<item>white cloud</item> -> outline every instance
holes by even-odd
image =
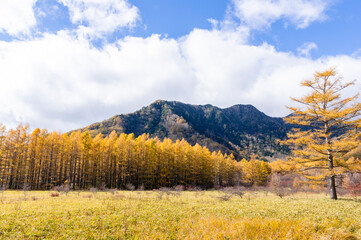
[[[196,29],[179,40],[163,38],[157,35],[146,38],[127,37],[113,44],[107,44],[101,49],[94,48],[85,40],[76,38],[65,30],[54,34],[46,34],[41,38],[24,41],[8,42],[0,42],[0,121],[11,127],[18,122],[29,122],[32,127],[44,127],[56,130],[68,130],[78,128],[120,113],[132,112],[158,99],[175,100],[196,104],[210,103],[225,108],[234,104],[252,104],[265,113],[274,116],[283,116],[288,113],[284,105],[290,105],[289,96],[300,96],[304,91],[299,85],[300,81],[312,77],[314,70],[322,70],[331,66],[337,66],[340,73],[344,74],[345,80],[361,79],[361,59],[344,56],[328,57],[314,60],[289,53],[276,51],[274,47],[266,44],[259,46],[249,46],[238,32],[223,32],[217,29],[212,31]]]
[[[233,0],[234,8],[233,14],[240,19],[242,23],[254,29],[261,29],[266,28],[279,19],[283,19],[293,24],[298,28],[305,28],[315,21],[320,21],[325,19],[325,12],[330,2],[326,0]]]
[[[139,19],[139,12],[137,8],[129,3],[128,0],[101,0],[103,1],[95,0],[58,0],[66,6],[68,7],[70,14],[71,20],[74,24],[78,24],[82,26],[80,29],[85,34],[92,36],[100,37],[103,34],[111,33],[124,27],[130,28],[134,26]]]
[[[312,50],[316,50],[318,48],[316,44],[313,42],[307,42],[309,43],[304,43],[303,45],[298,48],[297,47],[297,51],[300,56],[309,57]]]
[[[222,32],[201,30],[194,30],[182,44],[184,53],[188,63],[191,65],[198,82],[196,89],[197,95],[194,99],[194,102],[211,103],[222,107],[226,107],[236,103],[247,104],[252,104],[264,112],[273,116],[283,116],[287,114],[287,109],[283,106],[290,103],[289,96],[295,96],[303,91],[299,86],[301,80],[311,77],[314,71],[327,66],[327,60],[321,60],[313,61],[309,59],[295,56],[291,53],[277,52],[274,47],[267,44],[259,46],[253,46],[237,41],[230,36],[226,38],[222,37]]]
[[[27,41],[7,42],[0,42],[0,77],[1,81],[0,96],[0,109],[4,109],[0,115],[0,121],[12,126],[18,122],[26,121],[35,127],[46,127],[52,129],[73,129],[108,117],[120,112],[133,111],[159,98],[169,99],[176,98],[185,100],[192,92],[193,81],[192,72],[184,60],[179,54],[179,47],[177,41],[170,39],[161,39],[156,35],[146,38],[126,38],[115,44],[110,44],[101,49],[92,48],[87,41],[77,39],[64,30],[55,35],[46,34],[41,38]]]
[[[234,0],[238,16],[245,25],[236,25],[229,18],[222,22],[212,20],[213,30],[196,29],[179,39],[164,38],[156,34],[146,38],[134,37],[126,37],[114,43],[106,43],[100,48],[93,47],[86,37],[80,34],[76,36],[69,31],[64,30],[53,34],[44,34],[37,38],[8,42],[0,41],[0,121],[11,127],[20,122],[29,122],[32,127],[45,127],[49,129],[68,131],[122,113],[132,112],[158,99],[175,100],[196,104],[212,104],[222,107],[226,107],[236,104],[251,104],[267,114],[274,116],[283,116],[289,113],[284,106],[290,104],[289,96],[300,96],[306,91],[298,86],[302,80],[312,77],[313,72],[336,65],[346,80],[361,79],[361,59],[357,52],[351,56],[324,57],[314,60],[308,58],[310,51],[318,47],[313,43],[306,43],[298,49],[298,54],[277,51],[274,47],[268,44],[253,46],[248,44],[250,28],[262,28],[281,18],[286,19],[300,28],[305,27],[313,21],[322,19],[327,6],[326,2],[301,0],[289,1],[253,0],[255,1]],[[59,0],[69,8],[72,23],[79,25],[78,32],[93,37],[101,37],[124,27],[131,28],[139,18],[138,9],[125,0]],[[14,35],[28,33],[35,22],[16,19],[23,24],[16,27],[2,23],[0,14],[0,30]],[[27,5],[31,16],[35,0]],[[361,91],[360,86],[345,92]]]
[[[0,2],[0,32],[4,32],[12,36],[27,35],[30,33],[32,27],[36,26],[36,17],[35,19],[33,8],[37,0],[4,0]]]
[[[355,58],[361,58],[361,48],[359,49],[354,52],[353,52],[351,56]]]

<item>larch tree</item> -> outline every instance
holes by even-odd
[[[89,132],[74,132],[70,134],[60,134],[56,132],[49,133],[46,129],[35,129],[31,134],[26,126],[21,125],[15,130],[7,130],[0,123],[0,189],[18,189],[31,187],[31,189],[50,189],[57,186],[61,186],[65,189],[86,189],[90,187],[124,188],[128,186],[150,189],[176,186],[181,184],[188,187],[199,186],[205,188],[230,186],[238,184],[241,174],[241,167],[232,154],[228,156],[221,153],[211,153],[208,149],[197,144],[192,146],[184,140],[175,142],[167,138],[161,141],[157,138],[150,138],[148,134],[144,134],[135,138],[134,134],[122,134],[118,136],[115,131],[105,138],[101,133],[93,138]]]
[[[302,126],[299,128],[295,128],[288,134],[288,138],[284,143],[290,146],[292,150],[292,155],[287,163],[292,165],[291,169],[296,173],[308,180],[314,183],[324,183],[328,180],[331,194],[331,199],[337,199],[336,186],[336,178],[341,177],[347,173],[352,172],[355,166],[361,163],[358,161],[349,161],[344,155],[357,147],[360,143],[361,132],[359,130],[361,123],[360,119],[361,109],[361,104],[357,102],[358,94],[351,97],[341,98],[341,91],[350,86],[354,85],[355,81],[343,83],[342,78],[337,73],[334,68],[321,72],[316,72],[312,80],[303,81],[301,85],[310,89],[310,93],[300,98],[290,98],[295,102],[299,103],[304,107],[288,107],[293,113],[285,119],[288,123]]]

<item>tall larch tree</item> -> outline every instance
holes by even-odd
[[[299,103],[302,107],[288,107],[293,113],[285,119],[289,124],[300,125],[300,128],[294,128],[292,132],[288,134],[288,140],[283,142],[292,148],[292,156],[288,161],[292,166],[293,171],[314,183],[324,183],[328,180],[331,194],[331,199],[337,199],[336,186],[336,178],[342,176],[348,172],[352,171],[355,164],[360,164],[360,162],[349,161],[345,158],[345,154],[356,148],[360,143],[361,132],[359,130],[361,123],[360,118],[361,108],[361,104],[357,102],[358,94],[351,97],[341,98],[341,91],[350,86],[355,84],[355,81],[343,83],[342,78],[337,73],[334,68],[321,72],[316,72],[312,80],[303,81],[301,85],[310,89],[310,93],[300,98],[290,98],[295,102]]]

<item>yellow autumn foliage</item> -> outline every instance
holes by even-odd
[[[351,97],[341,98],[341,91],[354,84],[354,81],[345,83],[342,82],[342,78],[338,75],[334,68],[321,72],[316,72],[312,80],[303,81],[301,85],[310,88],[311,92],[300,98],[293,98],[291,99],[304,107],[288,107],[293,112],[289,117],[285,118],[286,122],[299,126],[288,134],[288,139],[282,142],[284,144],[289,145],[292,150],[292,155],[289,159],[288,164],[291,165],[290,170],[310,180],[313,184],[317,182],[323,184],[327,181],[329,181],[332,199],[337,199],[336,188],[336,178],[359,169],[360,162],[355,162],[347,159],[345,155],[360,146],[361,132],[357,130],[361,127],[361,104],[357,102],[358,94]]]

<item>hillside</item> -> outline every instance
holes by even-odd
[[[151,137],[168,138],[175,140],[183,138],[191,144],[198,144],[208,147],[211,151],[216,151],[220,150],[225,153],[233,153],[237,158],[248,157],[252,154],[257,154],[264,157],[272,157],[287,152],[283,147],[278,144],[276,140],[284,138],[289,128],[281,118],[276,118],[270,117],[261,112],[251,105],[235,105],[231,107],[223,109],[210,105],[192,105],[179,102],[158,100],[150,105],[130,114],[117,115],[107,120],[93,124],[80,130],[88,131],[94,136],[100,133],[104,135],[108,135],[113,131],[120,133],[133,133],[137,136],[147,132]]]

